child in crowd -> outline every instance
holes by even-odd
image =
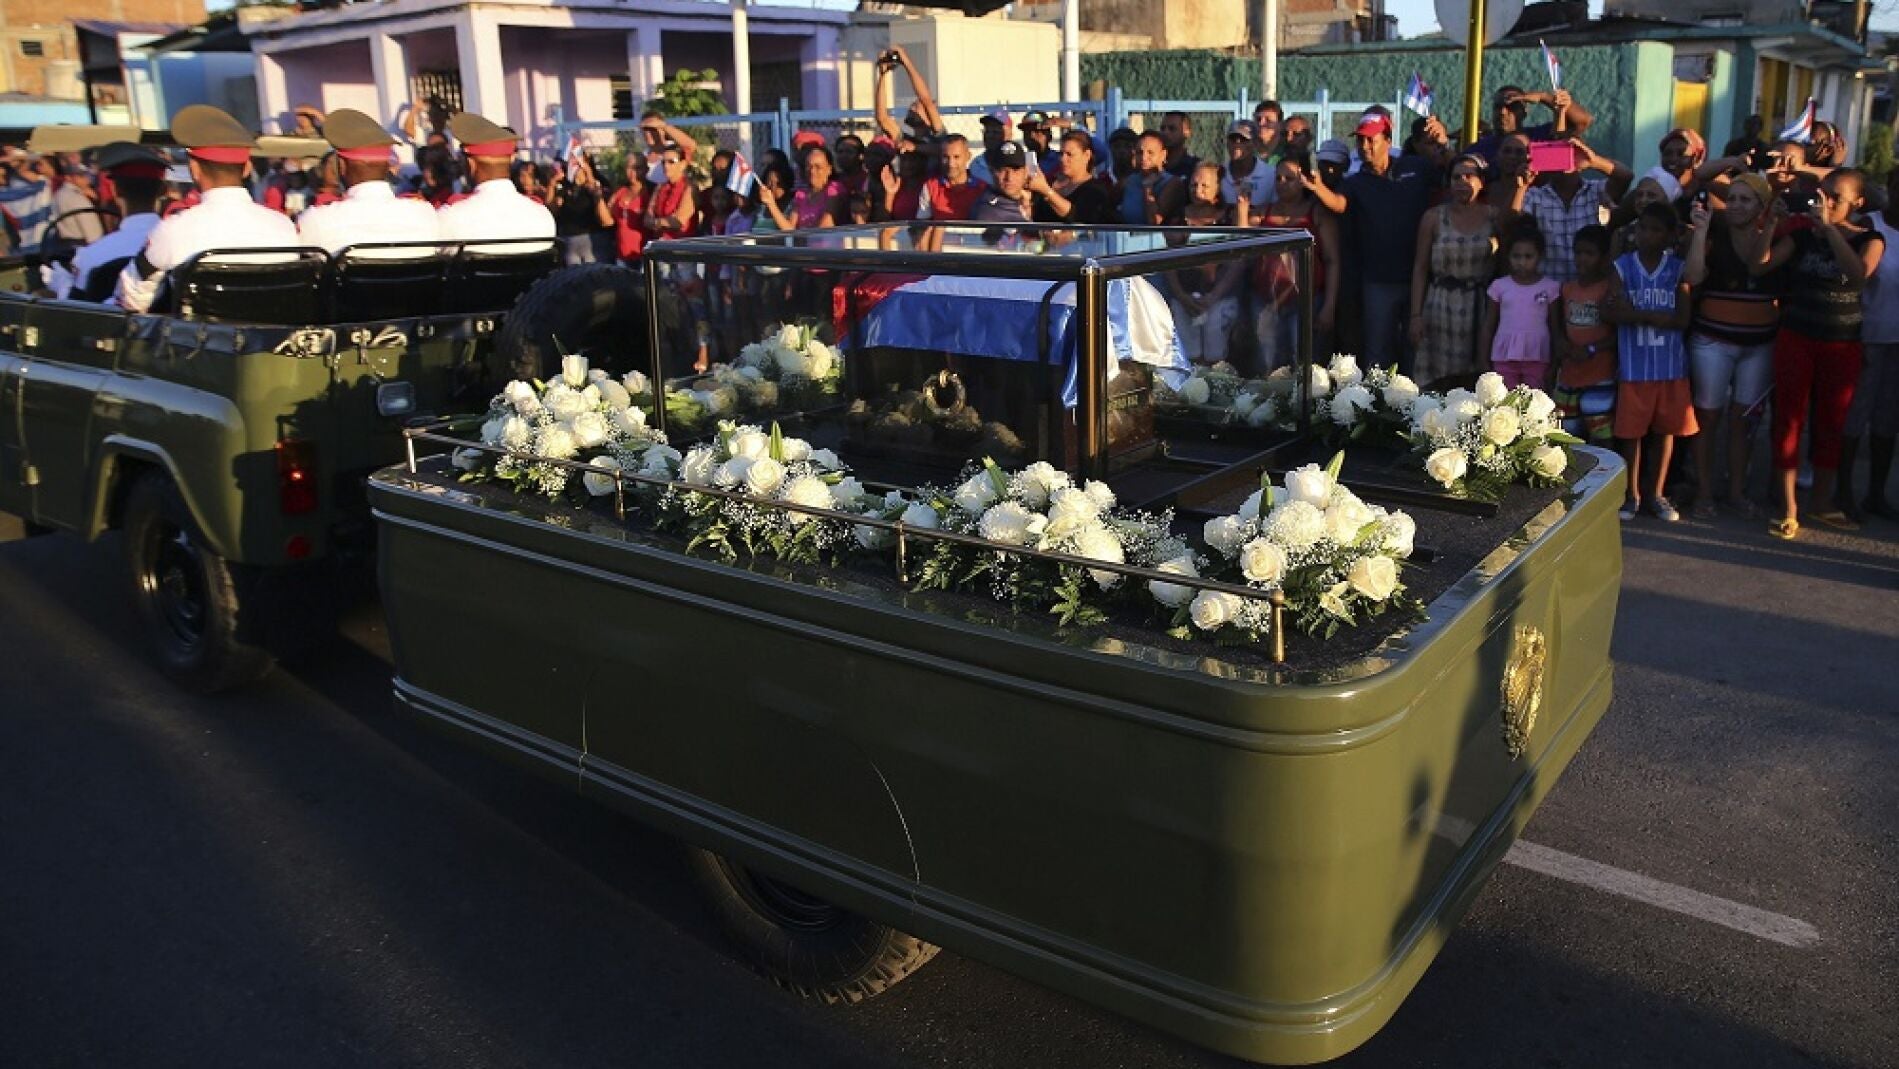
[[[1487,290],[1488,310],[1483,333],[1483,351],[1488,352],[1491,366],[1510,388],[1523,385],[1539,389],[1547,388],[1551,354],[1551,339],[1554,329],[1553,310],[1562,290],[1561,284],[1542,275],[1541,262],[1546,249],[1545,238],[1534,227],[1518,231],[1507,239],[1506,258],[1510,273],[1491,282]]]
[[[1563,427],[1568,433],[1593,444],[1611,444],[1615,437],[1613,422],[1617,389],[1617,331],[1602,315],[1613,281],[1609,254],[1610,234],[1605,226],[1594,224],[1582,227],[1572,240],[1578,280],[1562,284],[1557,315],[1560,331],[1554,333],[1555,377],[1553,399],[1557,402]]]
[[[1650,511],[1668,523],[1681,518],[1664,493],[1675,437],[1697,434],[1683,335],[1690,318],[1689,286],[1683,277],[1685,262],[1675,253],[1677,214],[1669,204],[1659,203],[1642,208],[1634,227],[1634,250],[1617,259],[1603,315],[1617,326],[1618,384],[1614,433],[1628,464],[1629,496],[1620,514],[1623,520],[1632,520],[1641,510],[1645,488]],[[1652,433],[1657,441],[1653,478],[1644,475],[1643,440]]]

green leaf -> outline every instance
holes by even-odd
[[[1273,506],[1275,493],[1272,483],[1270,472],[1262,472],[1260,481],[1261,485],[1261,497],[1256,518],[1263,521]]]
[[[990,457],[985,457],[983,461],[985,471],[988,476],[998,498],[1006,498],[1008,491],[1009,481],[1006,475]]]
[[[1329,460],[1324,469],[1334,482],[1338,481],[1344,461],[1345,455],[1342,448]]]
[[[784,439],[779,423],[775,420],[770,427],[769,454],[771,459],[782,464],[784,460]]]

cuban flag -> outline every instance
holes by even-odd
[[[750,196],[756,181],[755,175],[743,153],[734,153],[734,157],[728,173],[726,189],[739,196]]]
[[[1548,75],[1552,90],[1561,90],[1561,66],[1559,60],[1543,40],[1539,38],[1539,44]]]
[[[567,177],[570,182],[579,182],[579,165],[586,152],[586,144],[579,130],[571,132],[564,149],[559,158],[564,161]]]
[[[1814,125],[1817,119],[1817,105],[1815,99],[1810,97],[1798,118],[1778,135],[1777,140],[1792,141],[1805,144],[1810,142]]]
[[[1421,117],[1429,118],[1434,112],[1434,95],[1430,86],[1424,82],[1419,74],[1414,71],[1404,94],[1404,104],[1406,108]]]

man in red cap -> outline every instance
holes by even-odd
[[[187,150],[191,178],[202,196],[200,203],[165,219],[152,229],[144,249],[121,273],[115,298],[120,307],[140,313],[149,308],[167,272],[201,253],[216,249],[286,249],[298,246],[295,228],[287,217],[255,203],[243,182],[251,171],[252,135],[227,112],[205,105],[190,105],[174,116],[171,131],[174,140]]]
[[[323,132],[338,158],[346,193],[341,200],[306,210],[297,221],[302,243],[334,253],[357,243],[434,243],[439,231],[435,210],[425,200],[397,197],[390,183],[393,166],[392,148],[397,140],[370,116],[354,109],[338,109],[328,115]],[[416,255],[415,250],[365,250],[364,257]]]
[[[155,151],[130,142],[116,142],[100,148],[96,162],[101,173],[110,177],[121,218],[118,228],[76,251],[68,272],[54,287],[56,297],[99,300],[109,297],[116,280],[112,277],[93,280],[94,270],[114,261],[136,256],[142,249],[159,221],[155,206],[163,193],[167,161]]]
[[[1361,358],[1367,366],[1388,367],[1397,363],[1405,373],[1411,370],[1411,354],[1406,344],[1414,262],[1419,224],[1442,182],[1449,155],[1448,139],[1441,123],[1434,117],[1427,120],[1423,133],[1423,152],[1392,157],[1393,122],[1390,112],[1377,105],[1363,113],[1355,132],[1361,167],[1343,181],[1347,255],[1344,262],[1357,265],[1365,329]],[[1337,198],[1319,198],[1334,210]]]
[[[545,206],[519,193],[509,174],[519,138],[515,132],[476,114],[461,112],[450,118],[450,129],[468,160],[468,173],[475,186],[471,194],[439,210],[437,220],[441,241],[545,237],[551,239],[556,235],[555,219]],[[535,247],[519,244],[478,248],[473,251],[500,254],[535,251]]]

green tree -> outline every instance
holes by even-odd
[[[650,102],[668,117],[675,117],[724,114],[728,110],[721,92],[712,86],[718,82],[719,74],[713,69],[702,70],[680,69],[675,71],[659,85],[656,101]]]
[[[1865,133],[1861,156],[1860,165],[1876,183],[1883,183],[1895,166],[1894,147],[1894,135],[1891,127],[1883,124],[1868,123],[1865,127]]]

